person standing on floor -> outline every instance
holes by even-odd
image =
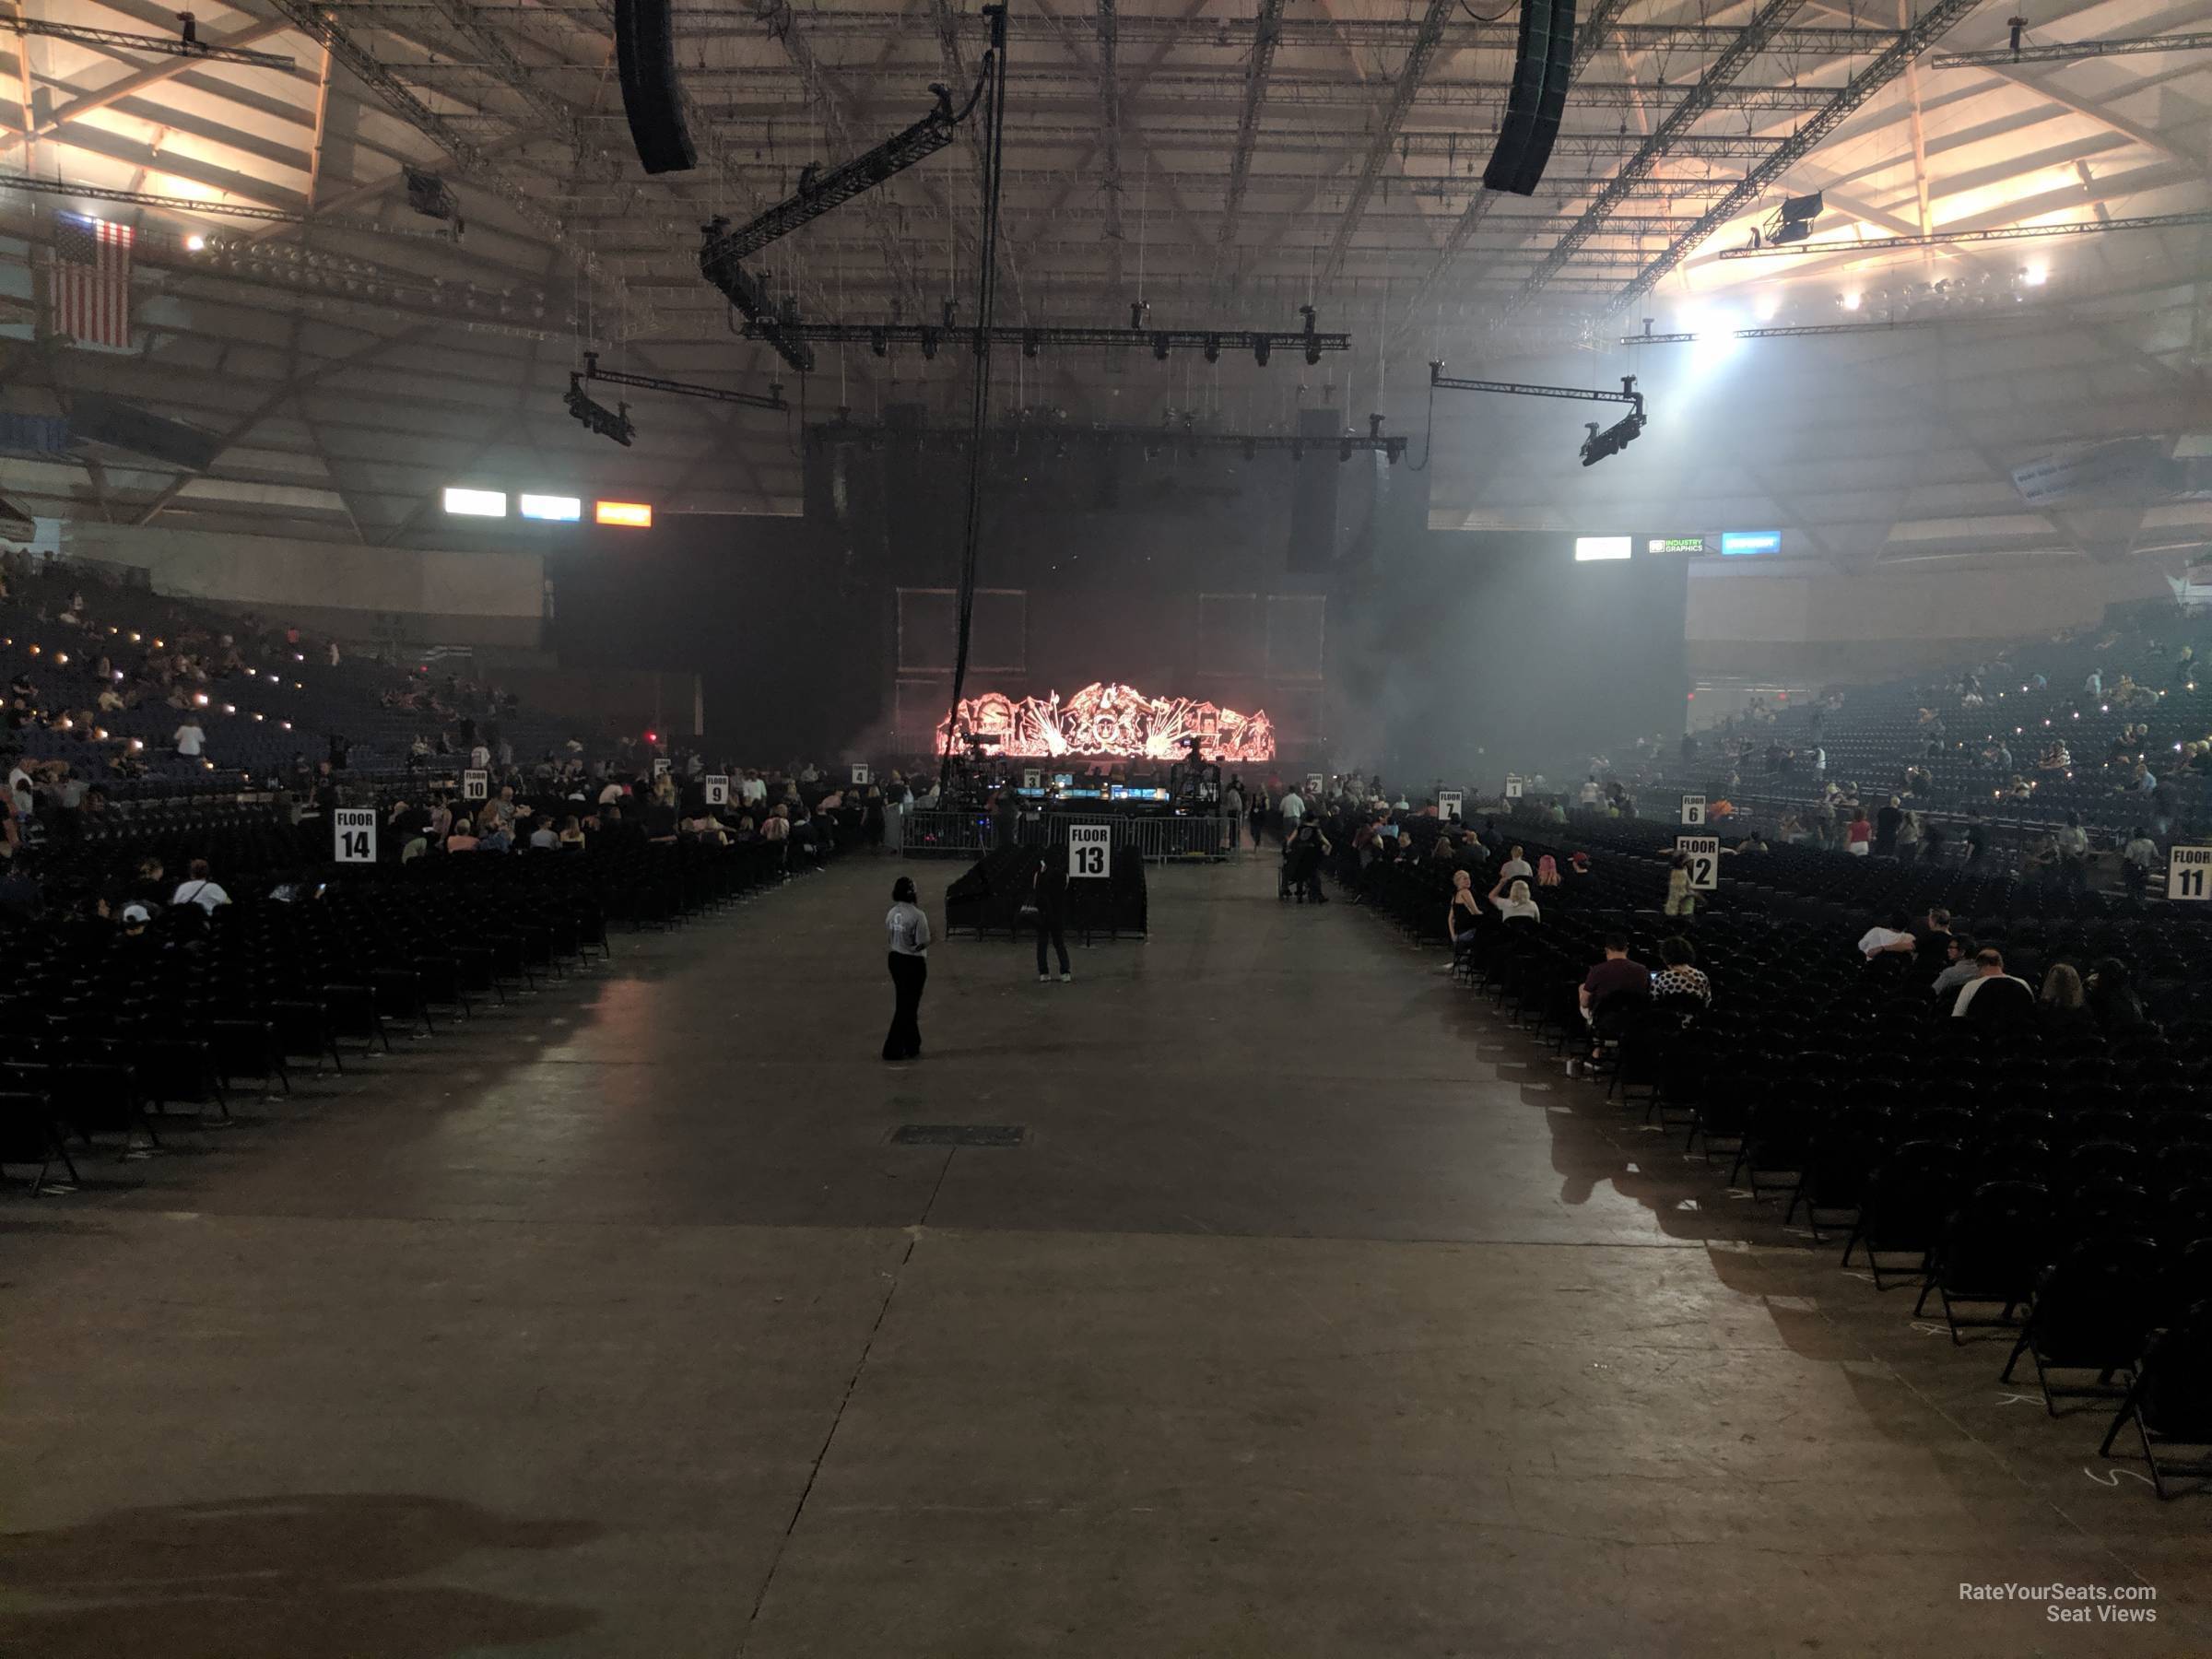
[[[886,917],[888,949],[888,967],[895,992],[895,1011],[882,1049],[885,1061],[899,1061],[919,1057],[922,1049],[917,1016],[926,980],[926,951],[932,937],[926,915],[919,907],[917,890],[911,877],[900,877],[894,885],[892,905]]]
[[[1227,850],[1233,854],[1240,852],[1240,826],[1244,809],[1244,799],[1238,781],[1232,776],[1221,798],[1221,811],[1225,823]]]
[[[1065,863],[1047,856],[1033,874],[1033,900],[1037,937],[1037,977],[1040,983],[1049,981],[1046,949],[1048,937],[1057,955],[1060,982],[1072,982],[1071,966],[1064,934],[1067,895],[1067,874]]]

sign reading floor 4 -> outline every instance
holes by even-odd
[[[1104,877],[1110,875],[1112,827],[1108,825],[1070,825],[1068,832],[1068,874],[1071,878],[1088,878]]]

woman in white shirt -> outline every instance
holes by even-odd
[[[888,967],[895,992],[895,1012],[882,1050],[885,1061],[900,1061],[918,1057],[922,1050],[917,1014],[926,981],[926,951],[932,938],[926,915],[918,905],[915,883],[903,876],[895,882],[892,905],[886,917],[888,949]]]
[[[1540,922],[1540,909],[1531,897],[1527,881],[1501,875],[1487,897],[1504,920],[1524,919]],[[1510,879],[1512,884],[1509,889],[1506,885]]]

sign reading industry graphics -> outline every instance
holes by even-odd
[[[995,754],[1022,759],[1094,756],[1172,761],[1188,759],[1190,738],[1198,738],[1204,759],[1218,763],[1266,761],[1276,757],[1275,734],[1265,712],[1246,714],[1192,700],[1151,698],[1125,685],[1094,682],[1063,700],[1058,693],[1016,700],[996,691],[960,701],[952,718],[939,723],[935,735],[940,753],[950,739],[957,747],[972,736]]]

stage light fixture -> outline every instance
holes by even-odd
[[[1021,345],[1022,355],[1026,359],[1034,359],[1038,357],[1041,343],[1039,331],[1032,328],[1027,328],[1022,331]]]
[[[1152,337],[1153,355],[1158,361],[1166,362],[1170,352],[1170,344],[1168,336],[1164,334],[1156,333]]]
[[[631,446],[636,430],[628,415],[626,403],[620,403],[611,411],[583,390],[580,372],[571,371],[569,389],[563,399],[571,417],[595,434],[606,437],[623,446]]]
[[[1268,365],[1271,357],[1272,342],[1265,334],[1253,334],[1251,342],[1255,362],[1258,366],[1265,367]]]
[[[939,340],[939,335],[936,329],[925,326],[921,331],[920,345],[924,359],[934,361],[937,354]]]
[[[1339,442],[1339,463],[1348,463],[1352,453],[1352,444],[1348,438]]]
[[[1856,312],[1861,307],[1864,299],[1859,291],[1853,290],[1842,294],[1838,301],[1845,311]]]
[[[1597,422],[1585,423],[1589,434],[1580,448],[1581,463],[1585,468],[1623,451],[1643,429],[1644,416],[1640,408],[1633,410],[1614,425],[1601,431]]]
[[[1220,353],[1220,339],[1218,334],[1207,334],[1203,349],[1205,360],[1210,364],[1218,362]]]
[[[888,335],[884,328],[870,328],[868,341],[872,354],[878,358],[888,357]]]
[[[2030,287],[2041,287],[2048,280],[2048,266],[2038,262],[2026,267],[2021,271],[2021,279],[2024,284]]]
[[[505,517],[507,513],[507,497],[505,492],[450,487],[444,489],[442,499],[444,511],[449,514],[465,516]]]
[[[601,500],[594,502],[594,521],[597,524],[618,527],[644,528],[653,526],[653,507],[646,503]]]

